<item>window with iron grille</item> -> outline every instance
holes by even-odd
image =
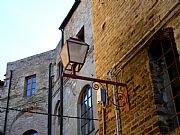
[[[26,97],[31,96],[36,94],[36,76],[34,75],[32,76],[26,77],[26,83],[25,92],[25,96],[28,96]]]
[[[92,88],[90,86],[86,86],[85,89],[85,90],[82,96],[81,103],[81,119],[82,117],[81,122],[81,133],[82,135],[86,135],[90,134],[93,130],[94,129],[93,124],[93,114],[92,99]]]
[[[175,128],[179,126],[180,118],[180,72],[179,55],[177,51],[172,28],[167,28],[163,30],[162,30],[153,38],[149,48],[150,65],[151,65],[152,76],[154,88],[154,95],[155,101],[157,105],[157,112],[159,116],[159,125],[162,132],[162,133],[166,134],[167,133],[175,130]]]

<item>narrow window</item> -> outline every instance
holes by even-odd
[[[179,126],[180,118],[180,72],[179,55],[177,51],[172,29],[171,28],[167,28],[161,32],[153,39],[149,49],[150,62],[152,73],[154,87],[155,97],[155,101],[157,105],[157,108],[158,114],[160,118],[159,120],[160,126],[162,133],[167,133],[171,131],[175,130],[175,128]]]
[[[26,77],[26,85],[25,96],[31,96],[36,94],[36,76],[34,75],[32,76]]]
[[[60,61],[57,65],[57,80],[60,76]]]
[[[92,88],[90,86],[86,86],[88,87],[85,87],[85,90],[82,96],[81,103],[81,118],[84,118],[82,119],[81,120],[81,133],[82,135],[86,135],[90,134],[93,130],[94,129],[93,126],[93,114],[92,99]]]

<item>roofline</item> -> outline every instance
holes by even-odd
[[[67,24],[72,16],[74,12],[77,8],[81,1],[79,0],[75,0],[75,1],[72,7],[63,21],[60,26],[59,29],[60,30],[64,29]]]

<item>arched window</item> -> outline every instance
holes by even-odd
[[[94,129],[93,122],[93,114],[92,99],[92,89],[89,85],[87,86],[86,86],[82,94],[81,99],[81,118],[84,118],[82,119],[81,120],[81,125],[80,123],[81,127],[80,125],[81,131],[81,135],[86,135],[90,134],[93,130]]]
[[[25,132],[24,131],[23,135],[38,135],[38,132],[34,130],[29,130]]]

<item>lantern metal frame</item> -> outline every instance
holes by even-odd
[[[74,67],[73,70],[75,72],[79,72],[83,66],[85,62],[89,48],[89,45],[79,39],[70,37],[66,42],[61,51],[61,54],[63,50],[64,52],[64,48],[67,47],[67,50],[66,50],[68,54],[68,59],[69,63],[68,61],[67,65],[64,65],[63,63],[64,69],[64,70],[71,71],[72,71],[72,67]],[[71,60],[70,53],[71,53],[70,50],[69,44],[71,43],[75,43],[79,45],[86,46],[87,48],[86,52],[85,53],[84,58],[82,63],[74,61]],[[63,62],[62,56],[61,55],[62,64]],[[68,68],[69,67],[71,68]]]

